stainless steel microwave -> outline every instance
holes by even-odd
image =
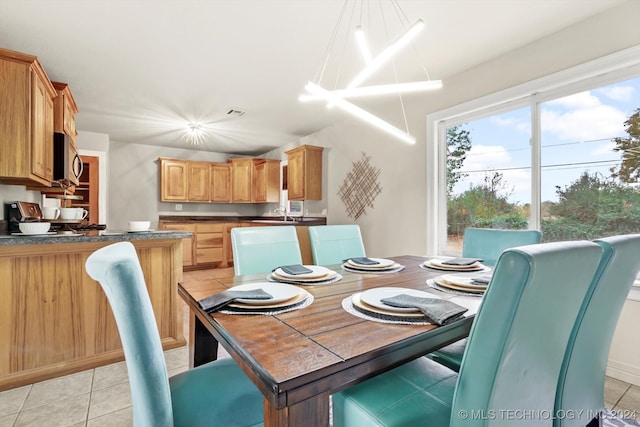
[[[54,157],[53,180],[68,185],[78,185],[83,169],[83,163],[71,139],[68,135],[61,133],[54,133]]]

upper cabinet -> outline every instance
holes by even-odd
[[[204,202],[227,203],[256,203],[279,202],[280,160],[249,158],[238,158],[230,159],[227,163],[215,162],[200,162],[168,158],[159,158],[160,172],[160,199],[164,202]]]
[[[188,197],[188,162],[181,160],[164,158],[160,158],[160,200],[166,202],[170,202],[187,201]]]
[[[205,162],[188,162],[188,201],[197,201],[208,202],[210,199],[210,164]]]
[[[210,180],[211,202],[231,202],[231,165],[227,163],[212,163],[210,166],[210,174],[211,182]]]
[[[256,159],[254,162],[253,184],[254,183],[253,201],[257,203],[276,202],[280,202],[280,160],[264,159]]]
[[[288,160],[287,174],[288,200],[322,200],[322,155],[323,147],[307,145],[302,145],[286,152]]]
[[[6,184],[44,185],[49,187],[53,178],[53,104],[56,93],[48,77],[36,57],[0,48],[0,146],[2,153],[0,157],[0,180]]]
[[[236,203],[252,203],[253,201],[252,189],[253,177],[253,158],[233,158],[229,160],[231,167],[231,190],[232,197],[231,202]]]
[[[53,86],[57,92],[57,96],[54,101],[54,132],[63,133],[70,136],[74,144],[76,143],[77,132],[75,122],[75,117],[78,112],[78,108],[70,89],[69,84],[57,82],[52,82]]]

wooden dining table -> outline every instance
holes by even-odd
[[[219,312],[208,314],[199,307],[198,300],[239,284],[266,281],[266,274],[227,277],[196,280],[179,284],[178,292],[190,308],[190,331],[189,335],[190,363],[193,368],[216,358],[219,342],[264,395],[264,426],[328,426],[330,415],[330,395],[334,393],[424,355],[468,335],[474,315],[469,315],[443,326],[383,323],[364,319],[349,313],[342,306],[342,301],[355,293],[378,287],[402,287],[430,292],[444,298],[450,298],[455,296],[429,288],[426,281],[445,272],[419,268],[426,258],[414,256],[399,256],[389,258],[407,267],[402,271],[389,274],[363,274],[344,271],[340,265],[328,266],[344,277],[335,283],[302,287],[314,296],[313,303],[307,307],[280,314],[268,315],[227,314]],[[212,383],[212,393],[216,392]]]

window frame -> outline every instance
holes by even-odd
[[[530,227],[540,229],[541,162],[540,153],[540,104],[555,99],[629,79],[640,77],[640,45],[638,45],[574,67],[555,73],[429,114],[426,118],[426,165],[427,171],[426,194],[426,247],[428,255],[444,255],[446,250],[447,232],[446,157],[446,128],[452,126],[514,109],[531,106],[531,177],[532,193]],[[629,298],[640,301],[640,280],[637,279]]]

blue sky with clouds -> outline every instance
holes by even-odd
[[[619,164],[620,154],[613,151],[612,137],[627,136],[623,122],[640,107],[640,77],[630,80],[582,92],[541,104],[542,147],[541,160],[543,169],[542,176],[542,200],[557,201],[555,185],[563,187],[575,181],[583,171],[598,172],[608,176],[610,167]],[[503,174],[508,191],[512,193],[510,200],[528,204],[531,197],[531,163],[530,136],[531,110],[527,107],[469,122],[463,127],[471,132],[472,147],[462,169],[469,172],[469,176],[456,185],[454,191],[457,195],[468,189],[470,184],[479,184],[485,176],[484,170],[497,171]]]

